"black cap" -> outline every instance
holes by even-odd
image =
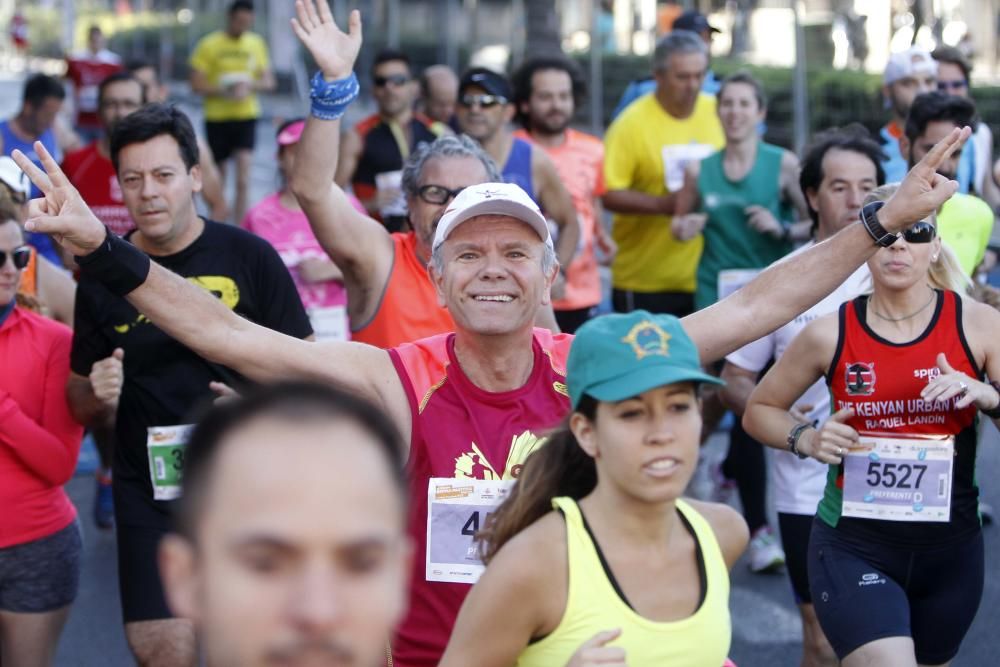
[[[462,76],[459,85],[459,95],[463,94],[469,86],[478,86],[490,94],[503,97],[510,102],[512,98],[512,91],[508,79],[503,75],[487,68],[481,67],[469,68]]]
[[[711,25],[703,14],[695,10],[690,10],[682,13],[679,17],[674,20],[672,27],[673,30],[684,30],[699,33],[706,31],[717,33],[721,31]]]

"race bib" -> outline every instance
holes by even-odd
[[[346,309],[344,306],[332,306],[328,307],[316,307],[308,309],[308,315],[317,341],[344,341],[348,340],[348,333]]]
[[[954,439],[917,439],[861,436],[859,448],[851,450],[844,458],[843,516],[894,521],[948,522],[950,518],[951,493],[954,456]]]
[[[153,495],[155,500],[175,500],[181,496],[181,485],[183,474],[185,448],[193,425],[177,425],[177,426],[148,427],[147,447]]]
[[[82,112],[95,112],[98,110],[99,88],[97,85],[84,85],[79,88],[77,96],[77,102],[78,110]]]
[[[402,190],[402,170],[380,173],[375,175],[375,183],[377,191],[387,193],[382,201],[384,202],[380,210],[380,214],[383,218],[399,216],[404,216],[408,213],[405,195]]]
[[[690,144],[678,144],[662,146],[661,153],[664,170],[664,181],[669,192],[678,192],[683,186],[685,168],[689,162],[702,159],[709,156],[716,150],[712,145],[692,143]]]
[[[474,536],[484,525],[487,517],[508,496],[515,480],[486,480],[443,478],[431,478],[429,482],[426,551],[426,581],[475,584],[485,568],[480,558]]]
[[[718,295],[718,300],[724,299],[753,280],[760,272],[759,270],[749,269],[744,270],[740,269],[733,270],[724,270],[719,272],[717,281]]]

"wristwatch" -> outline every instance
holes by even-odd
[[[882,201],[876,201],[865,206],[861,209],[860,218],[862,223],[866,230],[872,237],[877,245],[884,247],[889,247],[897,240],[898,234],[889,232],[879,223],[876,213],[880,209],[886,204]]]
[[[799,451],[797,447],[797,443],[803,432],[809,428],[813,428],[812,424],[808,423],[798,423],[792,429],[787,437],[786,442],[788,446],[788,451],[795,455],[800,459],[805,459],[809,456]]]

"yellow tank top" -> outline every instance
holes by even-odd
[[[566,664],[580,645],[600,631],[622,628],[622,635],[609,645],[624,647],[628,665],[667,667],[720,667],[726,661],[731,639],[731,624],[728,604],[729,592],[728,570],[710,525],[700,514],[682,500],[677,500],[677,508],[696,539],[704,576],[704,599],[695,613],[687,618],[670,622],[654,622],[639,615],[619,596],[608,577],[576,503],[570,497],[553,498],[553,505],[564,513],[567,530],[569,581],[567,603],[562,619],[552,633],[527,647],[518,658],[517,667],[547,667]]]

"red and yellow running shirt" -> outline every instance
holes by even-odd
[[[352,330],[352,340],[387,349],[454,330],[455,326],[449,311],[438,303],[435,288],[424,266],[416,255],[416,238],[413,232],[393,234],[394,258],[389,277],[376,311],[371,320],[359,328]]]
[[[543,443],[546,432],[556,426],[570,409],[565,383],[566,361],[573,336],[535,328],[533,336],[534,366],[530,377],[520,389],[494,394],[475,386],[462,371],[454,353],[454,334],[443,334],[388,350],[408,397],[413,417],[409,459],[410,503],[409,530],[415,544],[409,611],[392,645],[393,664],[399,667],[435,667],[443,654],[459,610],[471,585],[427,581],[425,567],[429,480],[434,477],[489,480],[515,480],[526,457]]]
[[[831,396],[831,412],[852,408],[856,414],[847,423],[860,433],[896,435],[955,436],[955,452],[951,490],[951,513],[949,522],[905,522],[842,517],[844,477],[843,464],[830,466],[826,488],[817,515],[830,526],[876,542],[907,546],[932,545],[965,538],[980,526],[975,468],[978,415],[975,406],[955,409],[956,398],[942,402],[925,402],[920,396],[922,389],[940,373],[936,361],[938,353],[944,353],[952,367],[975,378],[983,378],[966,339],[962,324],[962,301],[955,292],[938,292],[933,316],[925,331],[909,343],[894,343],[882,338],[871,329],[866,321],[867,295],[841,305],[839,313],[839,334],[838,347],[826,377]]]

